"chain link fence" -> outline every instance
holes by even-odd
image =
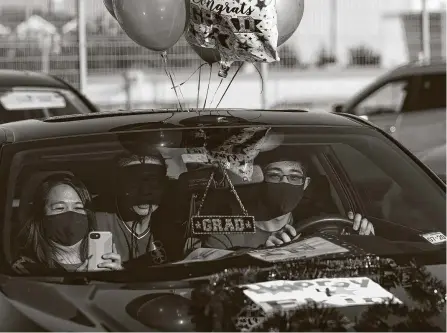
[[[403,23],[405,30],[396,32],[398,43],[404,45],[398,53],[396,62],[403,62],[414,59],[421,50],[421,16],[416,14],[399,15],[386,13],[399,7],[395,5],[390,7],[385,0],[311,0],[307,1],[303,20],[295,36],[279,50],[282,61],[269,65],[269,72],[291,74],[324,69],[330,67],[338,67],[345,70],[355,68],[388,66],[384,58],[389,47],[383,43],[389,34],[389,19],[396,18],[394,25]],[[79,88],[79,66],[76,9],[76,0],[2,0],[0,7],[0,69],[15,69],[47,72],[60,77]],[[138,70],[154,74],[163,72],[162,59],[159,55],[138,45],[129,39],[104,7],[102,0],[87,0],[86,4],[87,38],[87,63],[89,79],[112,76],[121,76],[129,70]],[[170,66],[175,73],[192,73],[202,62],[182,38],[168,53]],[[432,55],[445,55],[445,11],[443,15],[431,14]],[[400,1],[402,9],[408,8],[408,1],[392,0],[396,3]]]

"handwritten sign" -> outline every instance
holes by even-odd
[[[403,303],[389,292],[367,277],[355,277],[353,278],[344,278],[322,279],[294,281],[281,280],[245,285],[243,286],[245,295],[262,308],[265,312],[270,313],[278,311],[290,310],[311,303],[316,303],[320,305],[332,307],[341,307],[378,304],[386,302]]]
[[[228,234],[255,233],[256,230],[254,216],[203,216],[194,216],[191,218],[192,228],[193,234],[199,235],[210,234]]]
[[[255,250],[248,253],[250,255],[255,258],[269,262],[275,262],[298,259],[315,257],[328,254],[332,254],[349,252],[349,250],[320,237],[313,237],[302,241],[294,242],[282,247],[260,250]]]
[[[47,91],[12,91],[6,93],[0,97],[0,102],[6,110],[12,111],[17,110],[33,110],[47,108],[47,109],[62,108],[66,108],[66,102],[64,97],[55,92]]]
[[[435,245],[445,243],[446,241],[446,237],[443,233],[439,232],[433,232],[429,233],[423,234],[421,236],[431,243]]]

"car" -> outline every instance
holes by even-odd
[[[436,59],[431,61],[420,61],[408,64],[394,69],[380,77],[343,104],[334,105],[334,112],[343,112],[360,116],[372,122],[397,139],[415,154],[420,154],[446,143],[446,65],[445,60]]]
[[[4,123],[21,120],[31,119],[74,114],[82,114],[99,112],[99,109],[73,87],[69,84],[58,77],[43,73],[26,71],[10,70],[0,70],[0,123]]]
[[[17,121],[0,125],[0,189],[1,238],[0,305],[2,310],[1,331],[241,331],[251,329],[266,331],[350,330],[355,331],[446,331],[446,223],[446,186],[432,171],[391,136],[359,117],[347,114],[317,113],[300,110],[201,110],[188,112],[149,110],[93,113]],[[65,262],[55,249],[81,256],[80,247],[91,233],[82,232],[78,244],[63,247],[61,237],[72,234],[70,220],[59,219],[58,225],[49,223],[50,216],[68,217],[67,212],[99,217],[104,212],[116,212],[116,228],[127,222],[121,216],[121,200],[129,200],[132,188],[161,179],[163,185],[161,199],[150,210],[150,237],[146,252],[130,256],[123,269],[111,271],[82,268],[82,260]],[[50,195],[50,187],[43,181],[55,174],[72,175],[87,188],[69,202]],[[275,224],[284,216],[297,233],[290,242],[271,247],[244,245],[256,235],[267,237],[276,235]],[[136,173],[137,168],[122,175],[122,154],[138,159],[143,168],[150,164],[160,172],[166,162],[166,173]],[[372,224],[375,235],[359,235],[348,212],[355,212]],[[202,247],[206,240],[226,238],[241,241],[243,246]],[[148,187],[144,202],[154,202],[156,187]],[[31,257],[35,270],[18,270]],[[63,227],[64,232],[55,235],[49,228],[54,225]],[[41,257],[50,258],[64,267],[52,266]],[[270,220],[264,213],[274,217],[284,213],[287,200],[289,213]],[[283,196],[285,187],[297,194]],[[121,179],[134,179],[130,186]],[[72,227],[82,224],[76,219]]]

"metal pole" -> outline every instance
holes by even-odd
[[[337,4],[337,0],[331,0],[330,15],[330,46],[330,55],[335,57],[336,59],[337,57],[337,40],[338,34],[337,30],[338,22],[337,23],[338,16],[337,9],[338,11]]]
[[[87,86],[87,44],[86,27],[86,23],[85,0],[77,0],[77,15],[78,37],[79,59],[79,89],[81,93],[85,93]]]
[[[446,16],[446,12],[445,10],[441,10],[441,35],[442,57],[445,58],[446,56]]]
[[[429,13],[427,7],[427,0],[421,0],[422,2],[422,48],[424,59],[425,60],[430,60],[431,57],[430,52],[430,20]]]
[[[267,109],[268,105],[267,91],[268,77],[268,63],[263,62],[262,64],[261,62],[261,73],[263,86],[263,90],[261,96],[262,100],[261,101],[261,108],[263,109]]]

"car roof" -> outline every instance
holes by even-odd
[[[388,79],[391,77],[395,77],[410,76],[422,74],[446,74],[446,61],[441,59],[439,60],[434,60],[430,62],[418,61],[401,66],[391,71],[386,75]]]
[[[48,74],[28,71],[10,70],[0,70],[0,88],[11,87],[36,87],[57,88],[61,88],[68,89],[67,85],[62,81]]]
[[[312,112],[301,110],[206,110],[180,112],[176,110],[151,110],[111,112],[101,112],[89,114],[53,117],[39,120],[33,119],[8,123],[0,125],[0,143],[10,143],[44,139],[99,134],[137,129],[138,126],[154,127],[165,126],[193,127],[204,126],[258,125],[285,126],[304,126],[357,127],[372,126],[355,117],[322,112]]]

